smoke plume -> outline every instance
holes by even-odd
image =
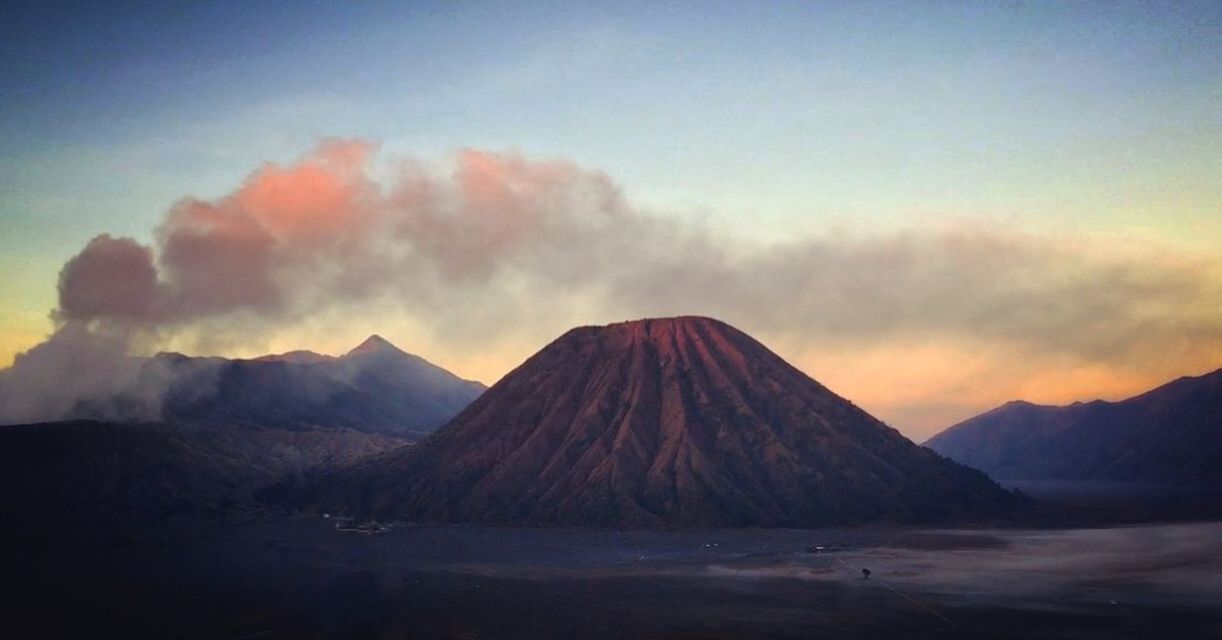
[[[1175,357],[1190,349],[1222,354],[1222,281],[1216,263],[1156,261],[1125,254],[1100,255],[1066,243],[979,228],[898,231],[883,235],[806,237],[777,244],[756,243],[634,207],[607,175],[563,160],[532,160],[517,154],[464,150],[443,168],[423,161],[378,161],[375,144],[331,139],[288,167],[270,163],[256,170],[233,192],[216,200],[184,199],[172,205],[149,244],[100,234],[64,265],[60,275],[56,334],[20,357],[0,381],[0,421],[65,418],[85,401],[143,384],[144,411],[156,414],[158,385],[139,379],[128,364],[131,344],[150,345],[187,332],[249,326],[286,327],[320,312],[392,300],[446,343],[468,351],[509,334],[541,341],[576,321],[696,313],[716,316],[750,330],[794,340],[874,343],[914,336],[1006,342],[1037,353],[1058,353],[1099,362]]]

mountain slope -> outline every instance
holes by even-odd
[[[588,526],[798,526],[878,520],[921,521],[967,516],[980,517],[1003,512],[1013,498],[981,474],[919,447],[794,368],[750,337],[720,322],[705,318],[686,317],[577,328],[560,337],[495,385],[442,430],[411,451],[395,453],[325,480],[310,498],[317,505],[378,516],[427,521]]]
[[[1192,485],[1222,485],[1222,396],[1222,369],[1199,377],[1184,377],[1133,398],[1118,402],[1097,401],[1060,407],[1013,402],[951,427],[928,441],[927,446],[958,461],[983,470],[995,478],[1005,480],[1080,480]]]
[[[376,453],[404,445],[401,439],[340,429],[287,430],[217,424],[122,424],[87,421],[66,422],[0,427],[0,484],[6,488],[4,506],[0,519],[0,535],[80,527],[113,529],[154,523],[167,516],[185,513],[222,513],[253,506],[256,490],[319,466],[338,467]]]
[[[145,378],[166,381],[167,390],[158,409],[158,418],[164,421],[198,420],[245,423],[289,429],[343,428],[415,438],[436,429],[461,411],[485,389],[482,384],[462,379],[418,357],[404,352],[375,335],[344,356],[334,357],[299,351],[247,360],[191,357],[162,353],[144,363]],[[74,415],[78,417],[101,418],[126,415],[124,404],[136,401],[121,396],[107,399],[99,406],[80,405]]]

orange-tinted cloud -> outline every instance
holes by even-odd
[[[482,284],[506,269],[546,270],[538,261],[553,256],[556,277],[568,280],[576,264],[558,268],[587,248],[609,244],[620,224],[634,217],[607,176],[561,161],[532,162],[515,155],[466,150],[458,155],[451,175],[436,175],[408,167],[384,185],[371,178],[372,144],[330,140],[292,166],[266,165],[255,172],[234,193],[214,201],[185,199],[173,206],[157,230],[155,247],[141,247],[131,239],[96,238],[66,267],[59,306],[67,319],[133,321],[172,326],[230,313],[255,313],[270,317],[289,315],[328,300],[358,298],[388,291],[407,291],[431,298],[440,286]]]
[[[192,204],[198,207],[215,207],[225,211],[230,217],[247,219],[257,224],[270,236],[290,245],[314,248],[333,247],[355,232],[359,234],[371,221],[379,205],[377,189],[367,176],[374,149],[368,142],[331,140],[323,143],[311,154],[292,167],[265,166],[252,175],[238,191],[214,205],[197,201]]]

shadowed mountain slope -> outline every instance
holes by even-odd
[[[122,424],[88,421],[63,422],[0,427],[0,486],[5,487],[5,500],[0,519],[0,538],[56,531],[86,535],[154,523],[177,514],[225,513],[254,507],[254,492],[271,484],[318,467],[335,468],[403,444],[402,439],[344,429],[289,430],[219,424]]]
[[[1209,486],[1222,486],[1222,369],[1199,377],[1184,377],[1133,398],[1117,402],[1096,401],[1057,407],[1015,401],[951,427],[927,441],[927,446],[963,463],[983,470],[995,478],[1005,480],[1073,480]]]
[[[918,446],[802,373],[747,335],[714,319],[681,317],[573,329],[519,366],[437,433],[410,451],[396,452],[325,479],[305,499],[317,506],[386,518],[425,521],[606,527],[697,526],[804,526],[863,521],[923,521],[999,515],[1014,498],[983,475]]]

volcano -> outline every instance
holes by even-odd
[[[340,428],[413,439],[420,438],[448,422],[484,390],[483,384],[463,379],[374,335],[339,358],[303,350],[245,360],[188,357],[178,354],[160,354],[145,365],[151,369],[162,372],[173,381],[161,407],[161,418],[166,421],[199,420],[229,423],[244,423],[284,429]],[[85,412],[84,418],[99,417]],[[107,411],[93,411],[106,417]]]
[[[381,518],[433,522],[594,527],[789,527],[877,521],[922,522],[997,516],[1013,505],[1014,497],[980,473],[919,446],[799,371],[749,336],[721,322],[702,317],[678,317],[572,329],[527,360],[421,445],[352,468],[317,484],[310,499],[318,507]]]

